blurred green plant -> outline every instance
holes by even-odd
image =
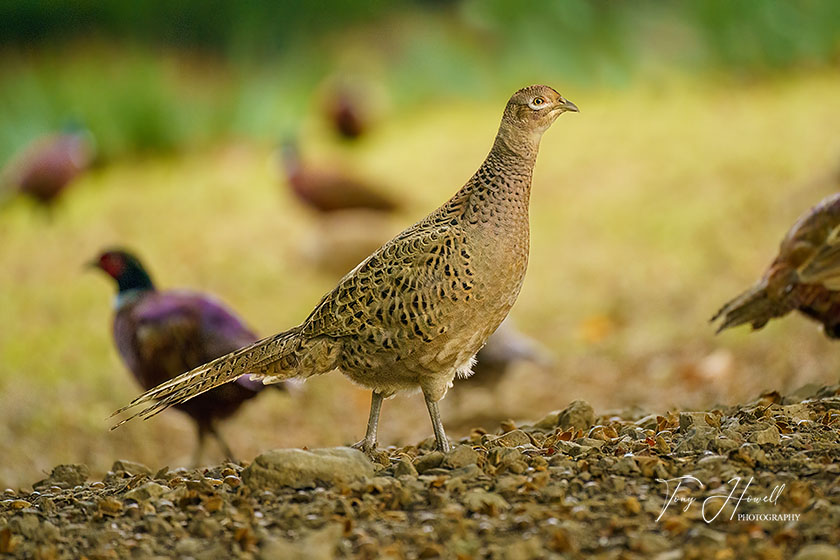
[[[407,0],[397,2],[340,0],[300,3],[254,0],[243,3],[151,0],[147,2],[27,0],[0,3],[0,163],[37,134],[60,128],[70,117],[85,122],[98,140],[102,162],[134,153],[161,152],[200,146],[236,135],[271,141],[300,123],[313,107],[312,93],[327,76],[346,72],[363,74],[382,84],[395,108],[409,107],[419,102],[464,95],[491,97],[532,81],[622,88],[654,67],[681,72],[724,71],[732,75],[758,76],[792,68],[834,65],[840,57],[840,2],[833,0],[698,0],[618,2],[603,0],[462,0],[458,2]]]

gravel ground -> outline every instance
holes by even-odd
[[[748,404],[699,412],[687,411],[645,415],[627,411],[596,415],[588,404],[579,400],[531,425],[502,424],[495,434],[476,430],[445,455],[432,449],[432,438],[413,446],[383,450],[372,463],[354,449],[278,450],[259,455],[251,464],[226,464],[204,469],[153,470],[135,463],[117,460],[103,481],[89,481],[85,465],[59,465],[30,491],[6,490],[0,498],[0,554],[23,558],[327,558],[635,558],[840,560],[840,385],[829,387],[806,387],[785,398],[770,392]]]

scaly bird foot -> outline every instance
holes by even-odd
[[[377,449],[377,442],[374,440],[370,440],[366,438],[350,446],[353,448],[362,451],[366,455],[371,458],[375,456]]]

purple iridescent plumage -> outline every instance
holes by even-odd
[[[255,342],[258,338],[235,314],[213,296],[184,290],[157,291],[138,259],[125,251],[113,250],[103,253],[93,264],[107,273],[117,281],[119,289],[113,326],[114,342],[123,361],[144,389],[149,389],[195,367]],[[226,455],[231,456],[231,451],[216,431],[216,422],[232,415],[246,401],[252,398],[266,387],[261,383],[246,376],[207,392],[177,406],[195,420],[198,430],[199,443],[195,460],[199,459],[206,434],[215,436]]]

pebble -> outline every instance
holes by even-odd
[[[499,512],[508,510],[511,506],[506,500],[497,494],[489,492],[480,488],[476,488],[467,492],[463,498],[464,506],[470,511],[476,513],[485,513],[490,515],[494,515]]]
[[[415,460],[414,465],[417,471],[422,474],[432,469],[440,467],[445,457],[443,453],[439,451],[433,451],[419,457]]]
[[[749,437],[749,441],[761,445],[767,444],[768,445],[779,445],[781,440],[779,429],[775,426],[770,426],[765,429],[753,432]]]
[[[558,424],[562,429],[573,428],[586,431],[593,426],[595,418],[594,410],[590,404],[581,400],[575,400],[561,412],[558,417]]]
[[[152,498],[157,498],[169,492],[171,488],[155,482],[148,482],[125,493],[123,498],[132,499],[138,502],[146,501]]]
[[[402,476],[407,476],[416,477],[418,474],[418,472],[411,460],[408,456],[403,455],[396,464],[394,468],[394,476],[398,478]]]
[[[244,468],[232,462],[202,469],[151,470],[141,465],[118,461],[102,482],[68,480],[77,470],[57,471],[33,492],[7,491],[0,501],[0,553],[25,558],[265,558],[401,558],[405,557],[530,558],[679,558],[837,560],[839,503],[831,498],[840,467],[823,459],[837,453],[836,429],[823,423],[840,404],[840,386],[818,389],[817,396],[798,403],[769,394],[755,403],[685,416],[676,411],[643,416],[637,411],[610,414],[579,436],[577,427],[559,427],[561,413],[587,408],[572,404],[544,422],[545,428],[510,422],[493,436],[478,428],[445,454],[432,450],[433,438],[422,445],[380,451],[385,468],[376,467],[354,450],[282,450],[261,455]],[[798,522],[707,523],[701,519],[699,502],[683,512],[684,504],[673,505],[659,522],[665,490],[660,481],[692,475],[708,484],[706,492],[724,492],[732,478],[754,478],[748,493],[758,499],[784,483],[778,504],[744,503],[738,513],[799,513]],[[730,505],[721,515],[721,520],[733,511]],[[782,442],[773,445],[775,429]],[[358,476],[347,474],[360,465]],[[311,482],[300,483],[304,472]]]
[[[530,444],[531,441],[527,433],[520,429],[516,429],[499,436],[485,436],[485,445],[489,447],[495,447],[499,446],[508,447],[516,447]]]
[[[469,465],[474,464],[478,461],[478,454],[470,445],[458,445],[444,456],[441,465],[446,468],[457,468]]]
[[[274,489],[282,487],[301,488],[310,488],[320,485],[330,485],[351,482],[373,476],[374,466],[362,452],[348,447],[338,447],[312,450],[290,449],[280,449],[261,454],[242,472],[242,479],[245,484],[254,489]]]
[[[124,473],[131,476],[142,475],[146,475],[150,476],[153,472],[150,468],[143,464],[126,460],[117,460],[112,464],[111,471],[115,473]]]
[[[840,560],[840,550],[838,547],[823,543],[804,545],[796,554],[793,558],[793,560]]]

